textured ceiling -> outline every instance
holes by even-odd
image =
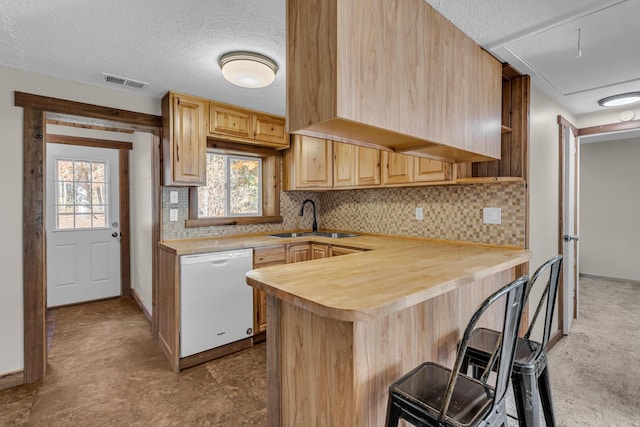
[[[117,88],[159,98],[169,89],[282,115],[285,111],[285,0],[187,0],[183,1],[167,0],[0,0],[0,64],[17,68],[103,86],[115,87],[103,81],[103,72],[150,83],[144,90]],[[640,91],[640,26],[636,22],[640,12],[640,0],[426,0],[485,48],[523,72],[532,75],[533,83],[576,114],[601,110],[596,103],[598,98],[625,91]],[[222,78],[216,59],[230,50],[251,50],[272,57],[280,67],[275,83],[264,89],[246,89],[233,86]],[[582,58],[577,58],[577,28],[581,30]]]

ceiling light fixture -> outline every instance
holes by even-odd
[[[229,52],[221,56],[218,62],[221,68],[222,73],[226,80],[235,85],[247,88],[260,88],[268,86],[274,81],[278,68],[277,64],[272,59],[260,54],[249,52]]]
[[[640,102],[640,92],[629,92],[627,93],[619,94],[603,98],[598,100],[598,104],[603,107],[612,107],[632,104],[635,103]]]

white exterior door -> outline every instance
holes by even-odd
[[[563,278],[563,321],[562,330],[565,335],[570,332],[572,320],[577,317],[577,307],[579,290],[578,273],[578,230],[577,217],[578,195],[578,171],[579,145],[570,127],[564,127],[563,150],[564,154],[563,201]]]
[[[118,296],[121,292],[120,275],[119,210],[119,177],[118,150],[111,149],[49,143],[46,148],[47,154],[46,224],[47,236],[47,306],[52,307]]]

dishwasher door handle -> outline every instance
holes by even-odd
[[[229,258],[223,258],[221,259],[217,259],[209,261],[209,264],[213,267],[222,267],[228,265],[230,260]]]

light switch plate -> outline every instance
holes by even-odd
[[[483,222],[486,224],[501,224],[501,208],[483,208]]]
[[[173,190],[171,191],[170,192],[170,203],[173,204],[178,204],[179,202],[179,195],[178,191],[174,190]]]
[[[416,207],[415,212],[415,219],[420,221],[424,220],[424,209],[421,207]]]
[[[174,222],[178,221],[178,209],[170,209],[170,221]]]

